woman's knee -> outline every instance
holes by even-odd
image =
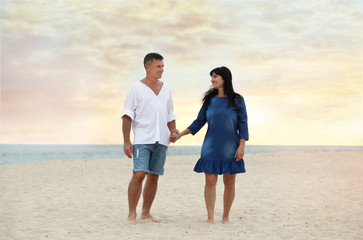
[[[213,174],[206,174],[206,180],[205,182],[207,187],[212,187],[216,185],[217,184],[218,176],[219,175]]]
[[[234,187],[235,185],[235,174],[226,174],[223,176],[223,180],[225,187]]]

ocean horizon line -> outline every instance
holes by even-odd
[[[22,163],[37,162],[42,162],[54,160],[80,160],[103,159],[118,159],[127,158],[123,151],[123,144],[0,144],[0,165],[18,164]],[[282,152],[305,151],[305,150],[318,151],[363,151],[363,146],[322,146],[286,145],[246,145],[245,150],[245,154],[273,153]],[[192,145],[188,146],[182,145],[169,145],[167,155],[170,156],[181,156],[200,155],[202,145]]]

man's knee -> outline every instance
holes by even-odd
[[[138,172],[134,172],[133,176],[133,180],[138,182],[142,182],[144,179],[146,175],[146,172],[141,172],[142,171]]]
[[[154,174],[150,173],[149,173],[147,177],[147,181],[149,181],[151,183],[157,183],[158,181],[159,175]]]

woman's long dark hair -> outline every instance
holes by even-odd
[[[226,67],[222,66],[223,67],[218,67],[212,70],[211,69],[210,76],[214,75],[213,74],[213,73],[222,77],[224,81],[224,91],[226,94],[228,98],[231,105],[238,111],[238,107],[236,103],[236,98],[238,94],[234,92],[233,86],[232,83],[232,75],[230,70]],[[218,94],[218,90],[211,87],[205,94],[203,100],[203,105],[207,108],[210,103],[211,99]]]

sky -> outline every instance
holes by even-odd
[[[147,52],[158,52],[164,56],[165,71],[161,80],[172,89],[178,130],[184,130],[195,119],[201,106],[203,95],[211,85],[209,73],[214,67],[227,66],[232,72],[234,89],[244,97],[247,109],[250,138],[249,145],[363,145],[363,1],[349,0],[307,0],[191,1],[135,1],[111,0],[97,1],[81,0],[49,1],[29,0],[19,1],[2,0],[0,4],[1,10],[1,47],[0,144],[123,144],[121,113],[128,88],[146,75],[142,62]],[[206,126],[194,136],[187,135],[174,145],[201,145],[207,128]]]

